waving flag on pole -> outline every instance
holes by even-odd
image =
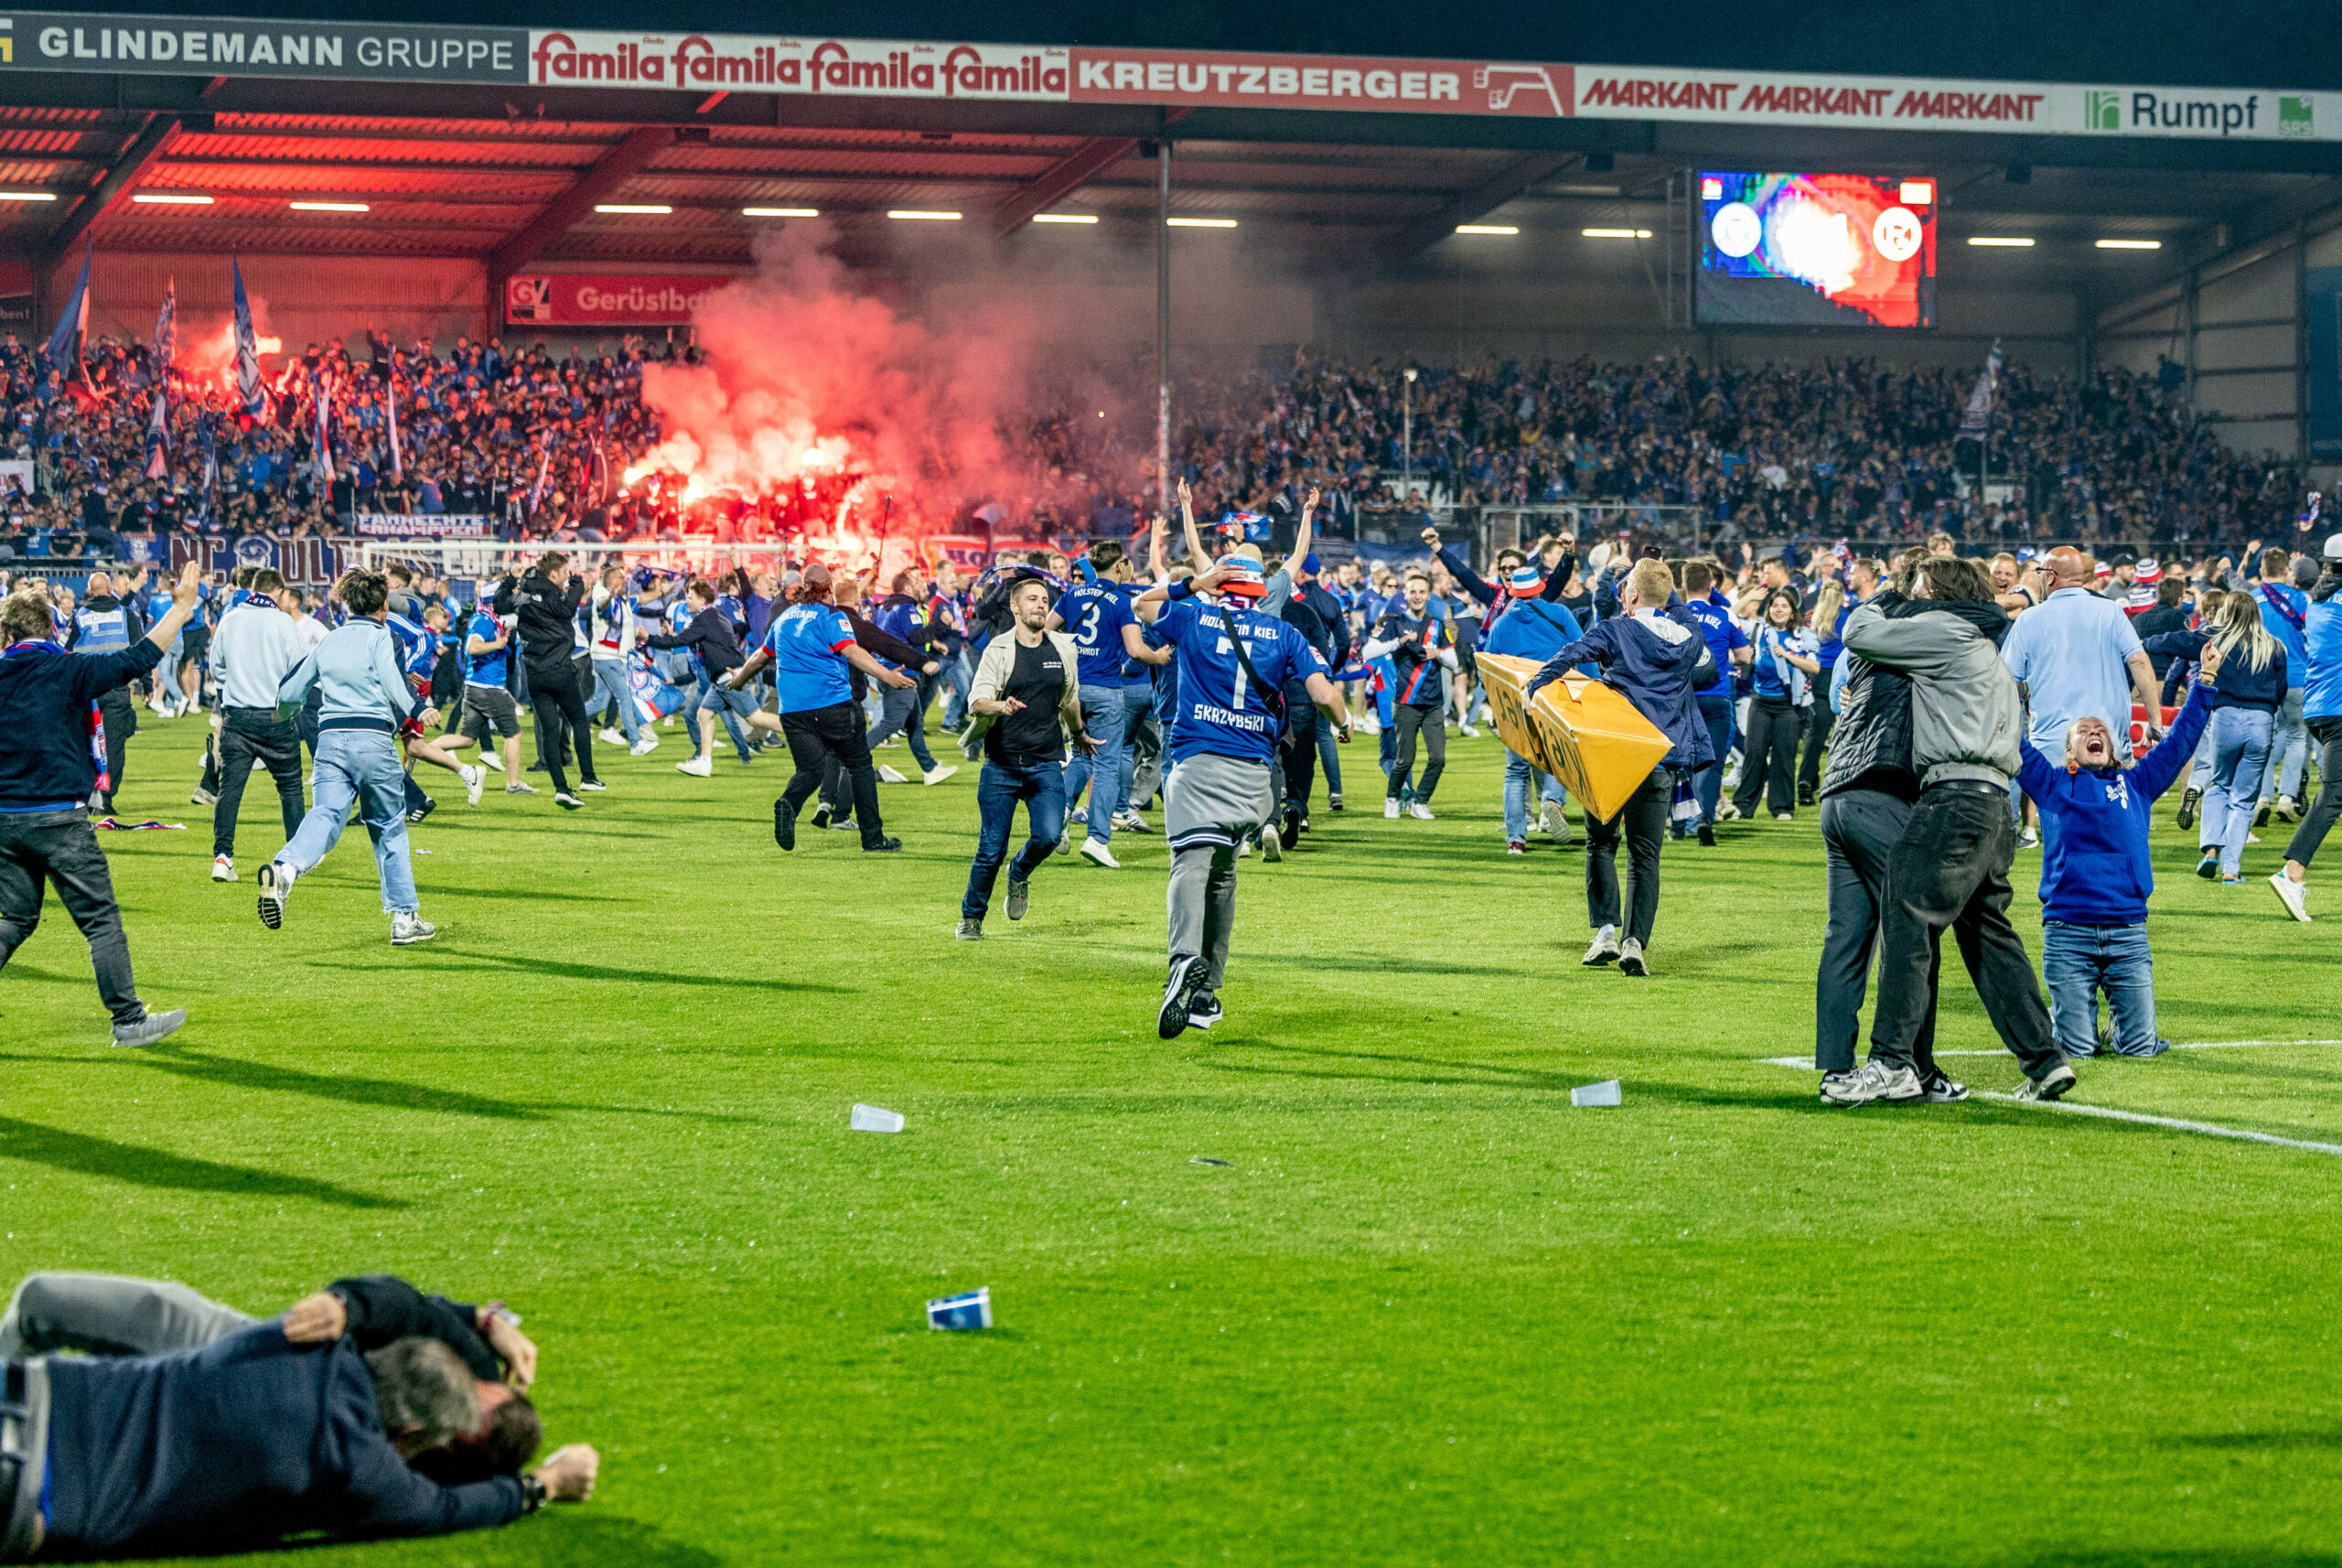
[[[2004,359],[2001,341],[1996,338],[1963,413],[1958,434],[1963,437],[1981,439],[1987,434],[1993,407],[1998,376]]]
[[[233,276],[233,308],[236,342],[238,392],[246,413],[257,417],[263,414],[268,402],[262,382],[254,329],[247,295],[237,261],[231,252],[231,273]]]
[[[158,382],[153,391],[151,418],[146,438],[146,455],[145,478],[156,479],[164,478],[167,471],[167,398],[164,387]]]
[[[312,382],[316,405],[317,422],[316,438],[318,475],[321,495],[330,502],[330,493],[335,476],[328,420],[328,405],[330,399],[330,383],[322,377]]]
[[[393,368],[386,377],[387,423],[393,478],[403,478],[403,459],[400,444],[398,415],[396,402],[396,373]]]
[[[219,466],[213,414],[208,410],[200,414],[199,433],[201,448],[204,454],[203,488],[207,506],[216,485]]]
[[[93,242],[85,251],[84,260],[67,303],[41,354],[49,365],[62,371],[78,355],[78,341],[86,332],[88,314],[88,297]]]
[[[528,509],[532,516],[538,510],[548,486],[553,432],[549,429],[545,432],[541,447],[541,459],[538,474],[531,493]]]
[[[158,379],[167,374],[174,362],[176,350],[176,288],[175,276],[167,280],[166,295],[158,312],[154,335],[154,349]]]

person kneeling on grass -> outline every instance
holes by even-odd
[[[1063,765],[1068,739],[1087,756],[1100,749],[1086,730],[1080,677],[1080,650],[1073,637],[1047,628],[1051,616],[1051,585],[1037,575],[1016,583],[1010,595],[1012,630],[988,642],[974,678],[969,706],[974,717],[962,744],[966,756],[985,757],[979,781],[980,835],[955,936],[962,940],[981,940],[992,889],[1005,854],[1017,802],[1026,803],[1031,837],[1010,865],[1005,913],[1012,921],[1021,919],[1026,908],[1029,876],[1055,851],[1063,828],[1067,791]]]
[[[2152,961],[2146,932],[2147,906],[2154,884],[2148,834],[2153,804],[2186,769],[2208,716],[2223,650],[2217,643],[2206,646],[2187,702],[2169,734],[2134,765],[2124,765],[2106,720],[2093,714],[2076,719],[2069,728],[2064,759],[2055,763],[2027,739],[2021,743],[2020,784],[2039,809],[2045,851],[2039,894],[2044,907],[2043,971],[2052,1026],[2059,1048],[2069,1058],[2097,1055],[2097,998],[2103,990],[2111,1011],[2114,1050],[2125,1056],[2154,1056],[2169,1047],[2155,1028]]]

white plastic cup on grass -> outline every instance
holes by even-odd
[[[1622,1104],[1622,1092],[1620,1081],[1613,1079],[1574,1088],[1571,1091],[1571,1101],[1574,1107],[1589,1107],[1593,1108],[1617,1107]]]
[[[897,1133],[904,1130],[906,1119],[903,1114],[874,1106],[857,1103],[851,1110],[851,1130],[886,1133]]]
[[[926,1304],[929,1329],[947,1330],[988,1329],[994,1326],[988,1286],[976,1290],[929,1301]]]

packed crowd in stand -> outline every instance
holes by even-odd
[[[1427,510],[1595,501],[1684,510],[1704,541],[1914,541],[1939,531],[1971,546],[2065,538],[2204,552],[2283,534],[2302,509],[2298,464],[2229,451],[2174,381],[2109,370],[2080,379],[2012,365],[2002,372],[1989,453],[1993,499],[1978,504],[1978,443],[1959,434],[1971,373],[1859,359],[1708,367],[1686,356],[1628,363],[1485,361],[1465,370],[1345,364],[1304,356],[1274,373],[1186,376],[1177,390],[1173,465],[1210,514],[1235,508],[1275,517],[1287,533],[1306,489],[1322,490],[1321,537],[1347,539]],[[99,338],[67,369],[12,337],[0,340],[7,456],[35,464],[35,491],[0,478],[0,551],[16,557],[107,558],[141,535],[346,537],[360,512],[484,515],[501,539],[563,542],[693,537],[749,541],[799,537],[838,499],[820,488],[685,499],[684,486],[626,473],[667,434],[642,395],[645,365],[699,358],[675,342],[392,344],[368,328],[359,355],[341,343],[312,344],[275,364],[259,414],[246,413],[231,368],[194,372],[145,343]],[[1030,473],[1012,533],[1078,549],[1091,538],[1129,539],[1154,482],[1152,440],[1116,423],[1047,412],[1046,395],[1006,433]],[[954,516],[920,520],[925,532],[980,531],[1002,497],[969,496]],[[153,430],[156,383],[167,387],[161,438]]]

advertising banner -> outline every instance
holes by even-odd
[[[1559,65],[1158,49],[1083,48],[1074,49],[1071,102],[1511,115],[1557,118],[1572,113],[1573,67]]]
[[[509,279],[505,297],[505,319],[509,324],[596,327],[648,326],[687,326],[705,297],[733,280],[725,276],[624,274],[527,274]]]
[[[998,102],[1065,102],[1069,50],[1037,46],[831,39],[765,36],[538,30],[530,35],[528,81],[534,85],[743,91],[792,94]]]
[[[476,514],[390,514],[359,513],[355,519],[355,531],[361,536],[375,538],[484,539],[493,537],[492,518]]]
[[[529,34],[522,28],[188,17],[185,18],[18,11],[0,18],[0,71],[25,70],[427,82],[493,82],[516,84],[524,81]]]

